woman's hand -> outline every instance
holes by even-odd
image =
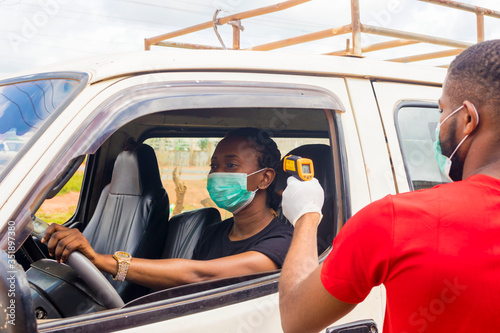
[[[101,255],[95,252],[81,232],[76,229],[72,229],[53,223],[46,229],[45,234],[41,241],[42,243],[46,243],[50,255],[54,257],[59,262],[65,262],[70,254],[74,251],[78,251],[85,255],[93,264],[97,266],[96,262],[98,261]]]

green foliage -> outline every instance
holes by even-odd
[[[206,138],[198,140],[197,145],[198,143],[199,148],[204,151],[208,149],[208,140],[209,142],[208,138]]]
[[[68,193],[73,192],[80,192],[83,181],[84,172],[82,171],[77,171],[68,182],[61,190],[57,195],[58,196]]]

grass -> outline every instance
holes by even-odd
[[[66,222],[73,216],[76,209],[76,201],[74,204],[62,206],[62,202],[55,211],[44,209],[44,205],[38,210],[37,215],[38,217],[50,223],[55,223],[62,224]],[[65,185],[61,190],[55,197],[60,197],[69,193],[74,192],[80,192],[82,185],[84,173],[83,171],[77,171]],[[53,198],[52,200],[58,200]]]
[[[82,171],[77,171],[66,184],[57,195],[58,196],[68,193],[73,192],[80,192],[83,181],[84,172]]]
[[[47,221],[50,223],[53,223],[62,224],[68,221],[73,215],[76,208],[76,206],[70,206],[66,212],[61,212],[41,213],[37,214],[37,217],[41,218],[42,220]]]

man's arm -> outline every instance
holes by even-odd
[[[282,270],[279,288],[281,321],[284,332],[317,332],[351,311],[356,305],[339,301],[324,288],[320,278],[322,265],[318,265],[317,246],[317,229],[320,217],[319,213],[307,213],[301,216],[296,223],[293,240]]]
[[[323,190],[316,179],[302,183],[290,176],[286,190],[284,191],[282,205],[284,214],[295,226],[293,239],[282,270],[279,287],[280,307],[282,326],[285,332],[317,332],[348,313],[354,308],[355,304],[344,303],[332,296],[324,287],[320,278],[322,266],[318,264],[317,245],[317,229],[321,219],[321,210],[324,198]]]
[[[203,261],[183,259],[162,259],[156,260],[133,258],[127,273],[126,280],[155,289],[161,289],[174,286],[213,279],[242,275],[278,269],[277,265],[268,256],[256,251],[250,251],[240,254],[212,260]],[[82,234],[77,229],[70,229],[53,223],[47,230],[42,241],[47,244],[50,253],[57,261],[65,262],[72,251],[79,251],[83,254],[100,270],[109,274],[116,275],[118,268],[118,262],[110,255],[103,255],[95,252]]]

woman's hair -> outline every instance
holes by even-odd
[[[246,139],[259,154],[258,159],[258,164],[260,168],[270,168],[274,169],[276,175],[272,183],[266,188],[267,196],[267,203],[269,207],[275,210],[278,208],[281,201],[281,197],[275,191],[277,179],[278,171],[281,165],[281,155],[276,143],[271,138],[267,132],[256,128],[247,127],[245,128],[240,128],[229,131],[226,135],[224,139],[237,137]]]

